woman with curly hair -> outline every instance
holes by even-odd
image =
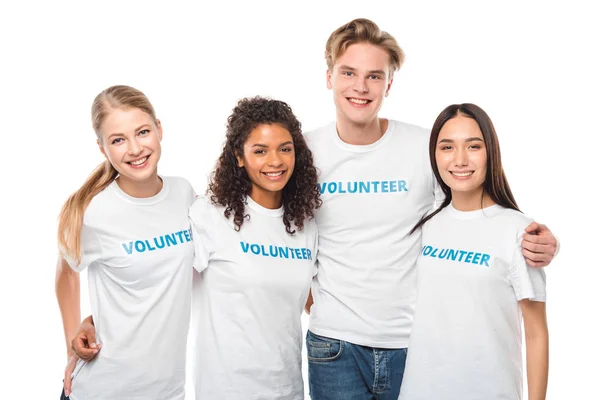
[[[313,159],[301,132],[301,126],[288,105],[280,101],[256,97],[241,99],[228,119],[226,142],[211,179],[207,195],[196,200],[189,211],[195,248],[193,306],[193,320],[196,358],[195,387],[196,399],[255,399],[304,400],[301,367],[302,334],[301,316],[316,269],[317,231],[313,213],[321,204]]]

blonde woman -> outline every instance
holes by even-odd
[[[192,271],[194,250],[188,220],[188,209],[195,197],[192,187],[182,178],[160,176],[156,170],[161,154],[162,127],[148,98],[140,91],[127,86],[113,86],[101,92],[92,104],[92,120],[99,148],[106,159],[65,203],[60,215],[58,240],[61,251],[57,266],[56,293],[62,316],[70,368],[76,363],[71,388],[63,393],[72,400],[149,398],[184,399],[185,346],[189,323]],[[80,323],[79,273],[87,268],[91,308],[98,341],[102,343],[102,349],[93,360],[86,362],[74,355],[70,345]]]

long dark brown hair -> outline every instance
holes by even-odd
[[[446,185],[440,175],[436,159],[436,151],[439,134],[445,123],[460,115],[475,120],[481,130],[486,149],[487,160],[485,180],[483,184],[484,190],[496,204],[508,208],[520,211],[514,198],[502,167],[499,141],[493,124],[487,113],[477,105],[469,103],[451,105],[444,109],[437,118],[432,129],[429,144],[429,152],[430,162],[437,181],[445,195],[445,199],[437,210],[421,219],[411,231],[411,233],[419,228],[451,203],[452,197],[450,186]]]
[[[256,96],[252,98],[245,98],[239,101],[228,119],[226,139],[223,149],[211,178],[207,192],[212,202],[225,207],[224,215],[227,219],[233,214],[234,223],[238,231],[247,217],[245,210],[245,201],[251,190],[252,184],[244,167],[239,167],[236,155],[243,154],[243,147],[252,130],[262,124],[279,124],[291,133],[296,160],[293,173],[283,190],[282,196],[284,213],[283,222],[289,234],[295,234],[295,228],[302,230],[305,220],[314,218],[314,210],[322,205],[317,182],[317,171],[313,164],[313,157],[303,137],[300,124],[289,105],[284,102]]]

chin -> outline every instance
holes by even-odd
[[[275,193],[282,192],[284,190],[285,186],[284,184],[283,186],[279,187],[273,187],[265,188],[269,191]]]

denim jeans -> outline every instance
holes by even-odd
[[[397,400],[399,394],[405,367],[407,353],[407,349],[384,349],[362,346],[339,340],[316,335],[308,330],[306,338],[306,342],[308,358],[308,373],[310,396],[312,400]]]

